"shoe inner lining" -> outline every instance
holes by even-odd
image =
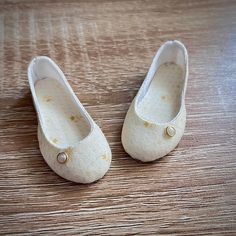
[[[83,139],[89,134],[90,130],[90,126],[81,113],[79,109],[72,99],[66,88],[58,80],[51,78],[46,78],[40,80],[36,82],[35,86],[35,90],[39,104],[39,108],[41,115],[43,121],[44,131],[48,139],[58,147],[67,147]]]
[[[184,84],[184,80],[183,76],[184,74],[182,68],[176,64],[171,62],[168,62],[163,64],[158,68],[150,85],[147,92],[143,98],[139,103],[137,108],[142,117],[152,122],[158,122],[160,123],[169,122],[178,114],[181,104],[181,95]]]

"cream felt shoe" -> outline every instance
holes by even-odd
[[[147,75],[141,87],[133,101],[128,111],[123,125],[122,134],[122,143],[125,150],[129,154],[134,158],[144,162],[153,161],[166,155],[176,147],[180,140],[184,132],[186,119],[185,98],[185,94],[188,76],[188,56],[187,51],[183,44],[177,41],[168,41],[157,51]]]
[[[44,56],[40,56],[33,59],[29,65],[28,70],[28,77],[31,91],[38,118],[38,137],[40,150],[45,160],[52,170],[62,177],[69,180],[80,183],[91,183],[103,177],[110,167],[111,161],[111,151],[107,141],[103,133],[86,111],[76,96],[59,67],[49,58]]]

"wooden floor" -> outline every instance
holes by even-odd
[[[183,0],[167,1],[124,1],[120,0],[114,1],[47,1],[9,0],[0,2],[0,192],[0,232],[3,236],[7,234],[42,235],[177,235],[236,235],[236,1],[211,0],[203,1],[187,1]],[[89,112],[104,132],[110,144],[113,154],[112,167],[103,179],[92,185],[81,185],[69,182],[57,176],[45,163],[40,153],[37,138],[37,120],[31,97],[27,80],[27,67],[30,60],[37,55],[47,55],[54,59],[65,73],[76,94]],[[188,49],[190,58],[190,74],[186,102],[188,114],[186,132],[178,147],[167,156],[151,164],[142,164],[130,158],[122,148],[120,137],[123,121],[130,103],[141,85],[155,52],[162,43],[171,39],[177,39],[183,42]]]

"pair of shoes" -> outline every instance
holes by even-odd
[[[91,183],[103,177],[110,167],[112,156],[109,145],[102,131],[87,112],[74,93],[61,70],[50,58],[44,56],[40,56],[33,59],[29,65],[28,70],[28,77],[33,100],[38,118],[38,137],[40,150],[45,160],[52,170],[62,177],[71,181],[79,183]],[[177,41],[168,41],[157,51],[147,75],[141,87],[133,101],[127,113],[122,130],[122,144],[127,153],[134,158],[144,162],[153,161],[164,156],[174,149],[179,142],[184,132],[186,119],[185,98],[185,94],[188,75],[188,58],[187,51],[183,44]]]

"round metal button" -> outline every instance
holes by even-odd
[[[176,133],[176,131],[174,127],[172,126],[168,126],[166,129],[166,134],[171,137],[173,137]]]
[[[62,152],[58,154],[57,157],[57,161],[61,164],[67,163],[66,162],[68,159],[68,155],[64,152]]]

